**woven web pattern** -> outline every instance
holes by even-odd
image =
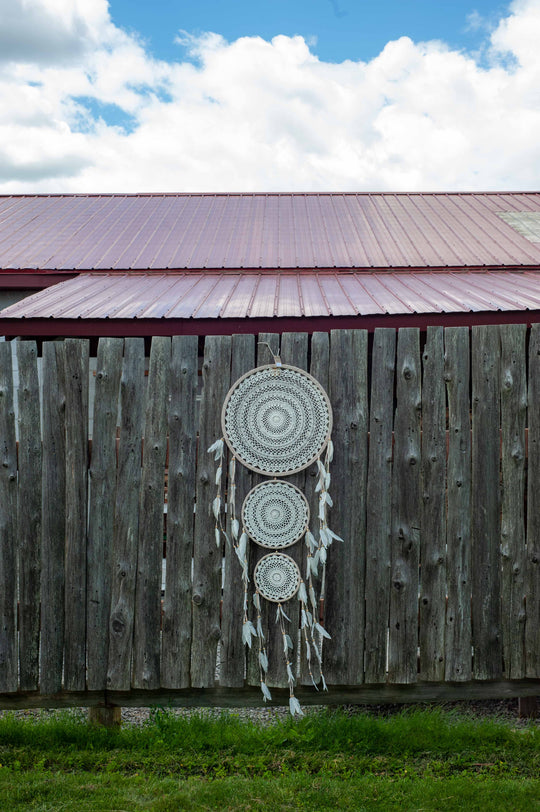
[[[250,538],[258,544],[266,548],[277,549],[288,547],[300,539],[307,530],[309,519],[309,510],[307,500],[298,488],[285,481],[268,481],[257,486],[247,495],[242,508],[242,515],[243,523]]]
[[[258,563],[255,569],[254,576],[255,585],[261,596],[272,602],[284,602],[293,598],[300,586],[300,571],[293,559],[282,553],[273,552],[263,557]]]
[[[303,469],[313,462],[326,445],[331,429],[331,408],[326,394],[313,378],[306,373],[291,367],[272,367],[260,367],[239,380],[228,394],[223,413],[223,428],[225,439],[239,460],[247,467],[260,473],[271,476],[287,475]]]

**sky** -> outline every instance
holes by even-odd
[[[0,193],[121,192],[380,191],[527,190],[540,188],[540,0],[455,0],[451,3],[396,0],[257,0],[232,2],[201,0],[0,0]]]

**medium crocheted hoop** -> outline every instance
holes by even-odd
[[[299,590],[301,578],[300,571],[294,560],[285,554],[273,552],[263,557],[256,566],[254,573],[255,587],[262,597],[271,602],[280,603],[290,600]]]
[[[232,452],[245,467],[267,476],[288,476],[306,468],[318,458],[328,443],[332,428],[332,410],[328,396],[317,380],[304,371],[293,366],[272,364],[255,368],[236,381],[227,394],[222,411],[222,428],[224,439]]]
[[[308,503],[303,493],[295,486],[283,480],[272,480],[263,482],[255,487],[247,494],[242,507],[242,523],[249,537],[260,546],[270,549],[281,549],[289,547],[302,538],[308,528],[310,515]]]

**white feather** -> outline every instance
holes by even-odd
[[[331,639],[330,635],[319,623],[315,623],[315,627],[321,636],[327,639]]]
[[[326,503],[324,497],[325,496],[321,494],[319,505],[318,516],[319,520],[324,521],[326,517]]]
[[[306,536],[306,537],[307,544],[309,548],[313,553],[317,548],[318,546],[314,536],[313,535],[310,531],[307,531]]]
[[[294,674],[293,674],[291,666],[288,662],[286,667],[288,680],[290,684],[294,684],[295,680]]]
[[[234,518],[231,523],[231,533],[234,540],[238,539],[239,529],[240,525],[238,519]]]
[[[324,480],[324,484],[326,491],[329,488],[331,480],[331,476],[329,472],[328,471],[325,475]]]
[[[216,520],[220,517],[219,516],[221,505],[221,499],[218,495],[213,501],[212,506],[213,513]]]
[[[289,709],[292,716],[302,716],[304,715],[299,702],[294,696],[291,696],[289,700]]]
[[[342,538],[331,530],[331,529],[327,527],[326,529],[331,538],[339,541],[344,542],[343,538]]]
[[[216,469],[215,482],[216,486],[219,486],[222,476],[222,467],[221,465]]]
[[[261,680],[261,690],[263,694],[264,700],[265,701],[271,701],[272,697],[270,692],[265,682]]]
[[[326,503],[331,507],[333,506],[333,501],[330,495],[326,490],[324,494],[324,495]]]
[[[237,553],[239,557],[242,561],[245,559],[247,550],[248,538],[246,533],[242,533],[239,540],[237,549]]]
[[[307,603],[308,599],[304,582],[302,581],[299,588],[298,594],[298,598],[301,602],[306,603]]]
[[[253,595],[253,603],[256,609],[260,611],[261,607],[260,599],[259,595],[256,591]]]
[[[215,537],[216,545],[219,549],[221,541],[220,536],[220,532],[219,528],[216,527],[215,530]]]
[[[327,457],[328,463],[332,462],[334,454],[334,446],[332,440],[330,439],[327,446]]]
[[[325,547],[321,547],[320,552],[320,560],[323,565],[326,563],[327,557],[327,552]]]
[[[260,650],[259,655],[259,662],[262,669],[266,672],[268,671],[268,659],[266,653]]]
[[[258,616],[256,624],[257,630],[257,636],[258,636],[260,640],[264,642],[264,634],[262,626],[261,618],[259,617]]]
[[[245,621],[243,625],[242,632],[242,639],[243,643],[248,645],[249,648],[251,648],[252,642],[252,636],[254,637],[258,636],[255,629],[250,621]]]
[[[324,677],[322,673],[321,672],[321,676],[323,691],[328,691],[328,688]]]
[[[291,639],[289,635],[285,633],[284,637],[286,645],[288,649],[292,649],[293,648],[293,644]]]
[[[215,455],[215,459],[218,460],[222,456],[223,452],[223,447],[224,443],[222,437],[215,442],[208,448],[208,453],[216,452]]]

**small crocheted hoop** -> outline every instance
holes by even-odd
[[[284,553],[274,552],[263,557],[256,566],[254,573],[255,587],[262,597],[271,602],[278,603],[286,602],[295,596],[300,586],[301,578],[300,571],[295,561]]]
[[[258,484],[247,494],[242,507],[242,523],[249,537],[259,546],[269,549],[281,549],[289,547],[299,541],[308,529],[310,516],[309,505],[303,493],[295,486],[285,480],[271,480]]]

